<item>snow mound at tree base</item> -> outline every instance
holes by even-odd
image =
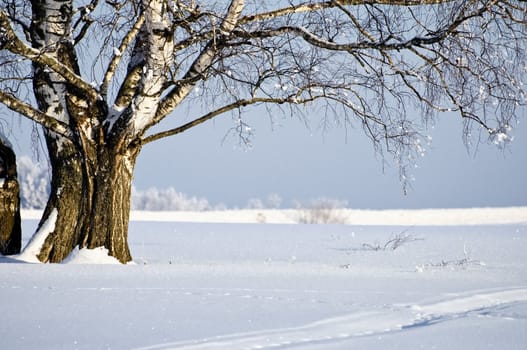
[[[103,247],[100,247],[92,249],[84,248],[81,249],[75,248],[69,256],[64,260],[63,264],[121,264],[117,259],[109,255],[109,251]]]

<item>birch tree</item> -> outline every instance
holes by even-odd
[[[272,1],[228,0],[219,1],[179,0],[0,0],[0,102],[22,117],[29,118],[43,127],[52,167],[51,194],[36,234],[46,235],[36,254],[41,262],[60,262],[76,247],[106,247],[111,255],[125,263],[131,260],[127,239],[132,174],[138,153],[149,143],[179,134],[221,115],[236,115],[235,130],[243,141],[250,131],[243,113],[257,107],[274,115],[278,112],[291,114],[316,112],[324,122],[362,129],[381,153],[393,156],[403,175],[407,166],[423,147],[423,128],[429,119],[449,110],[465,120],[464,137],[488,138],[492,142],[506,142],[525,103],[527,7],[524,0],[348,0]],[[202,112],[188,115],[188,105],[200,105]]]

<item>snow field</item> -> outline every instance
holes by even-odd
[[[130,241],[134,265],[99,265],[107,259],[103,250],[75,252],[70,263],[53,265],[29,264],[12,259],[0,258],[0,327],[1,349],[231,349],[301,349],[305,350],[366,349],[524,349],[527,342],[527,224],[406,226],[320,225],[204,223],[172,222],[167,217],[165,221],[133,221],[130,226]],[[396,249],[372,250],[404,232],[408,239]],[[36,220],[24,219],[24,232],[30,232],[36,225]],[[479,215],[489,217],[483,209]]]
[[[410,329],[447,321],[451,319],[466,317],[470,315],[483,315],[489,313],[503,305],[514,303],[527,302],[527,289],[514,289],[495,292],[477,292],[472,295],[458,298],[454,297],[435,303],[423,305],[416,305],[395,307],[391,310],[375,311],[367,311],[318,321],[301,327],[287,328],[267,331],[216,337],[211,339],[194,342],[186,342],[170,344],[163,344],[150,347],[145,347],[137,350],[157,350],[180,349],[194,350],[203,349],[228,349],[232,350],[251,349],[264,349],[297,347],[302,345],[323,348],[325,344],[362,337],[367,337]]]
[[[478,208],[444,209],[389,210],[341,209],[336,209],[340,217],[345,218],[346,224],[355,225],[364,225],[413,226],[417,225],[432,226],[494,225],[501,224],[527,224],[527,207],[506,207],[502,208]],[[261,223],[284,224],[293,224],[298,223],[299,211],[294,209],[242,209],[244,210],[192,211],[131,211],[131,221],[174,222],[225,223]],[[22,210],[22,216],[27,219],[39,220],[41,216],[41,210],[27,210]]]

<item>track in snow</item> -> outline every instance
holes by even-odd
[[[509,290],[476,292],[460,295],[454,295],[444,299],[430,303],[407,305],[395,305],[390,309],[386,309],[382,311],[365,311],[323,320],[297,327],[270,330],[228,335],[193,341],[161,344],[141,348],[137,350],[254,350],[295,348],[317,344],[326,344],[358,337],[370,336],[412,329],[473,315],[488,315],[506,305],[527,302],[527,288],[517,288]]]

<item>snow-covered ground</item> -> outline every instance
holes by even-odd
[[[14,259],[0,258],[0,349],[223,349],[227,350],[248,349],[527,349],[527,208],[396,211],[353,211],[348,225],[293,225],[292,212],[256,211],[189,213],[133,213],[130,228],[130,242],[135,265],[96,265],[89,262],[110,262],[102,250],[77,252],[66,264],[48,265],[24,263]],[[23,222],[25,233],[33,231],[37,221],[26,211]]]
[[[480,225],[513,224],[527,224],[527,207],[510,207],[494,208],[434,209],[404,210],[375,210],[353,209],[332,209],[334,216],[347,224],[354,225],[373,225],[412,226],[416,225],[437,226]],[[131,221],[178,222],[223,223],[259,223],[290,224],[297,223],[299,219],[308,209],[304,210],[290,209],[244,209],[240,210],[194,211],[131,211]],[[40,210],[22,210],[22,218],[38,220],[42,214]]]

